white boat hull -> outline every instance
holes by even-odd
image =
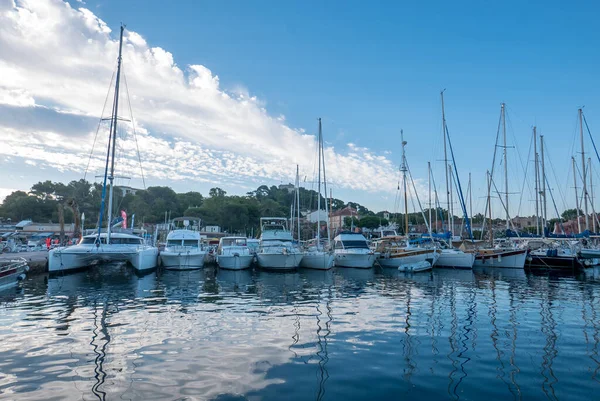
[[[97,263],[112,262],[128,262],[138,271],[145,271],[156,268],[158,260],[158,249],[154,247],[146,247],[139,249],[133,249],[126,247],[108,247],[106,245],[98,247],[93,246],[89,247],[74,246],[63,248],[58,248],[49,251],[48,262],[48,266],[49,272],[70,271],[84,268]]]
[[[471,253],[466,253],[461,251],[446,249],[442,249],[436,264],[434,265],[437,267],[452,267],[457,268],[470,269],[473,267],[475,260],[475,255]]]
[[[335,253],[335,267],[360,268],[367,269],[372,268],[374,263],[376,259],[376,255],[373,253]]]
[[[311,251],[305,253],[300,264],[300,267],[310,269],[327,270],[332,268],[334,263],[334,254],[329,252],[319,251]]]
[[[161,263],[164,268],[172,270],[186,270],[199,269],[203,267],[206,259],[206,251],[187,252],[167,251],[162,251],[160,254]]]
[[[229,270],[239,270],[248,269],[253,261],[254,257],[253,255],[217,255],[217,263],[219,268]]]
[[[401,265],[398,269],[399,271],[408,272],[416,272],[427,271],[432,269],[432,266],[430,262],[426,261],[421,261],[414,263]]]
[[[263,269],[288,271],[297,269],[300,264],[304,254],[298,253],[279,253],[275,254],[263,253],[258,253],[257,258],[258,266]]]
[[[403,267],[409,268],[414,265],[420,264],[421,262],[425,262],[429,263],[430,267],[435,264],[438,259],[439,254],[436,250],[432,250],[429,252],[420,252],[408,253],[404,255],[400,255],[396,257],[389,257],[381,256],[377,262],[383,267],[396,268],[402,270]]]
[[[515,268],[524,269],[527,254],[527,250],[509,250],[490,254],[481,254],[477,255],[473,267],[480,267],[484,266],[486,267],[509,268]]]

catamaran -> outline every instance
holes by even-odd
[[[146,244],[144,239],[131,233],[112,233],[113,193],[115,174],[115,162],[118,114],[119,90],[122,62],[122,51],[124,27],[121,26],[114,99],[112,108],[113,112],[110,121],[110,133],[104,175],[98,232],[92,235],[84,236],[78,244],[70,247],[62,247],[50,250],[48,258],[49,271],[54,272],[80,269],[96,263],[103,262],[121,261],[128,262],[138,271],[145,271],[156,268],[158,260],[158,247]],[[109,188],[108,205],[108,215],[106,232],[102,232],[107,187]]]

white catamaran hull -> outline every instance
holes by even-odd
[[[160,254],[161,263],[164,268],[172,270],[186,270],[199,269],[203,267],[206,259],[206,252],[204,251],[179,252],[175,251],[162,251]]]
[[[503,268],[516,268],[523,269],[524,267],[527,255],[527,250],[508,250],[499,252],[478,254],[475,260],[474,267],[482,267],[480,266]]]
[[[59,248],[49,251],[48,264],[49,272],[67,271],[72,270],[81,269],[97,263],[112,262],[128,262],[138,271],[144,271],[156,268],[157,264],[158,249],[154,247],[143,247],[139,249],[119,246],[109,246],[103,245],[99,247],[93,246],[76,246]]]
[[[334,254],[329,252],[319,251],[310,251],[305,253],[300,265],[301,267],[305,268],[323,270],[327,270],[332,268],[334,263]]]
[[[463,252],[459,250],[446,249],[442,249],[440,255],[436,264],[436,267],[450,267],[468,269],[472,268],[476,259],[474,254],[470,253]]]
[[[280,270],[284,271],[289,270],[293,270],[297,269],[300,264],[303,257],[303,253],[279,253],[275,254],[263,253],[258,253],[257,258],[258,266],[261,268],[271,270]]]
[[[254,258],[254,255],[217,255],[217,261],[219,268],[229,270],[241,270],[249,268]]]
[[[335,266],[337,267],[358,268],[362,268],[367,269],[372,268],[377,256],[373,253],[352,253],[348,252],[346,253],[335,253]]]

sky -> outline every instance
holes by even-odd
[[[510,216],[534,213],[531,138],[533,125],[545,137],[548,179],[559,211],[575,204],[570,156],[580,159],[576,109],[582,106],[593,135],[600,131],[600,83],[597,72],[600,30],[593,19],[600,7],[592,2],[503,2],[494,5],[478,2],[305,1],[289,2],[119,1],[0,0],[0,137],[0,198],[17,189],[26,190],[38,180],[68,181],[85,177],[95,181],[102,170],[107,134],[104,123],[93,142],[117,60],[119,25],[125,23],[124,69],[128,87],[122,92],[120,113],[130,119],[128,104],[132,106],[136,135],[126,122],[119,143],[118,174],[132,178],[119,183],[142,188],[137,152],[138,147],[146,185],[169,185],[179,192],[194,190],[207,194],[210,187],[219,186],[231,194],[243,194],[259,186],[293,182],[297,163],[304,186],[314,188],[317,118],[322,118],[328,183],[335,197],[355,201],[375,210],[398,210],[398,168],[401,161],[401,129],[407,142],[407,157],[421,203],[428,203],[427,161],[431,163],[441,203],[446,203],[440,93],[444,88],[445,111],[459,178],[465,197],[471,172],[473,212],[483,212],[487,190],[486,171],[491,168],[501,103],[506,102]],[[586,157],[592,157],[592,178],[600,183],[598,160],[586,137]],[[496,163],[494,177],[500,192],[504,186],[503,164]],[[495,200],[494,214],[502,215],[500,202]],[[458,196],[454,195],[454,212],[459,215]]]

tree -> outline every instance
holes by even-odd
[[[380,218],[376,216],[366,216],[361,218],[358,222],[359,227],[367,228],[370,229],[374,229],[388,224],[388,221],[386,219]]]
[[[225,197],[226,193],[226,191],[225,191],[220,188],[216,187],[217,188],[211,188],[209,191],[209,196],[212,198],[221,198]]]
[[[565,221],[574,220],[578,217],[577,209],[568,209],[564,211],[561,216]],[[583,211],[579,210],[579,216],[584,215]]]

